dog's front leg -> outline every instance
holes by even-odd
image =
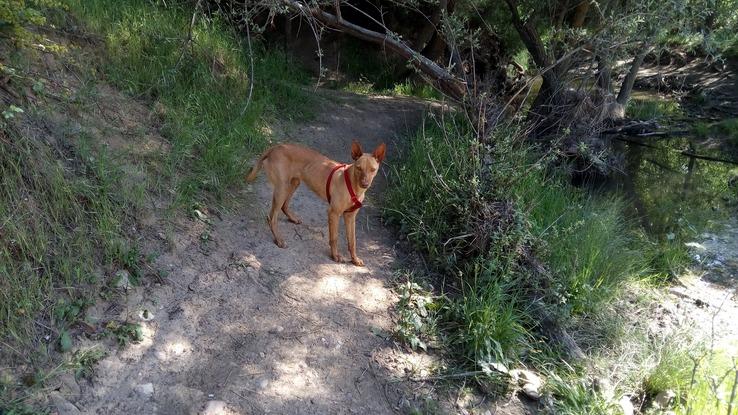
[[[329,238],[329,241],[331,253],[331,258],[337,262],[341,262],[341,258],[338,252],[337,239],[338,241],[338,227],[340,219],[340,213],[333,210],[329,207],[328,212]]]
[[[355,231],[356,217],[358,213],[358,210],[351,212],[347,212],[343,214],[346,230],[346,234],[349,252],[350,252],[352,263],[357,266],[364,266],[364,262],[357,256],[356,251],[356,238]]]

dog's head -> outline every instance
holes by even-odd
[[[373,153],[364,153],[360,145],[357,141],[353,141],[351,150],[356,174],[355,178],[360,186],[364,189],[369,188],[378,170],[380,164],[385,157],[386,147],[384,143],[380,144],[374,151]]]

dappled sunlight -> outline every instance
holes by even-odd
[[[286,361],[279,361],[275,363],[275,373],[276,379],[268,385],[264,392],[268,394],[297,398],[308,399],[320,396],[326,396],[331,392],[325,388],[325,386],[315,371],[307,367],[306,362],[300,358],[293,358]]]
[[[349,301],[355,304],[365,311],[371,313],[381,312],[386,309],[389,292],[384,285],[383,281],[372,277],[372,272],[367,268],[359,268],[351,266],[357,270],[350,272],[345,272],[345,265],[316,265],[310,273],[322,276],[316,280],[312,277],[294,276],[288,279],[290,290],[297,293],[307,301]]]
[[[155,355],[160,361],[165,362],[175,359],[190,356],[192,351],[192,344],[186,339],[177,339],[165,343],[163,347],[158,347]]]
[[[139,322],[141,336],[140,341],[128,344],[126,348],[120,351],[121,356],[125,358],[138,360],[154,346],[157,336],[157,331],[154,325],[149,322]]]

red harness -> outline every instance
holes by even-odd
[[[353,206],[344,212],[352,212],[362,207],[362,203],[357,197],[353,190],[347,170],[344,173],[345,184],[353,202]],[[332,170],[327,179],[326,186],[326,193],[329,204],[331,200],[330,191],[330,186],[334,173],[341,168],[348,167],[348,165],[344,164],[337,164]]]

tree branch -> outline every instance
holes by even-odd
[[[311,16],[328,27],[341,31],[359,39],[381,45],[403,58],[408,60],[419,70],[432,79],[439,90],[457,102],[461,102],[467,94],[467,86],[466,82],[454,76],[437,64],[410,47],[404,42],[389,32],[382,33],[376,32],[354,24],[318,8],[309,8],[306,4],[293,0],[283,0],[285,5],[307,16]]]

